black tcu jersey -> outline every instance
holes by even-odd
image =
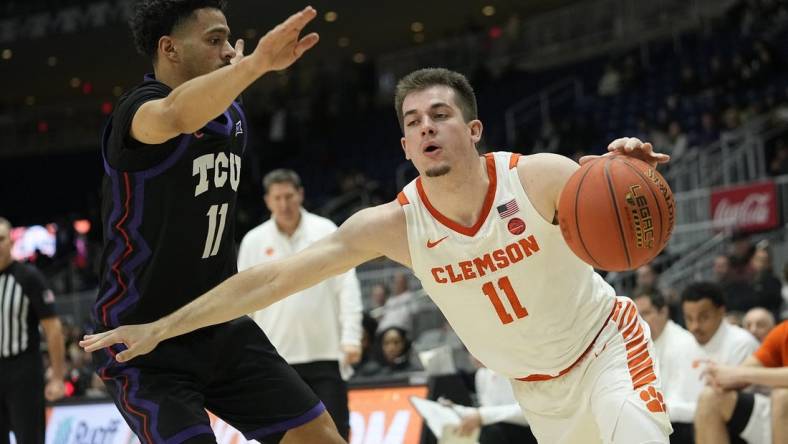
[[[105,175],[103,183],[102,212],[105,238],[101,272],[101,284],[93,315],[100,328],[113,328],[119,325],[150,322],[169,314],[236,273],[236,253],[234,240],[236,195],[240,179],[241,158],[246,142],[247,123],[241,107],[236,101],[220,116],[195,133],[182,135],[156,146],[142,144],[129,136],[132,119],[138,108],[145,102],[166,97],[172,89],[149,76],[144,82],[122,97],[105,130],[102,140]]]
[[[120,325],[152,322],[184,305],[237,272],[234,237],[236,194],[240,178],[241,158],[247,135],[247,124],[239,104],[234,103],[223,114],[193,134],[183,134],[159,146],[143,145],[128,136],[132,117],[143,102],[168,96],[170,88],[150,78],[121,99],[103,137],[102,148],[106,173],[103,188],[103,214],[105,237],[100,289],[93,313],[100,331]],[[260,328],[247,315],[234,320],[163,341],[154,351],[120,364],[113,357],[124,346],[118,345],[95,352],[92,359],[115,404],[142,443],[191,442],[215,442],[206,408],[252,439],[278,442],[286,431],[306,423],[323,414],[325,407],[291,367],[280,357]]]

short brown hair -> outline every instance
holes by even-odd
[[[300,176],[293,170],[283,168],[274,170],[265,175],[263,180],[264,192],[267,193],[273,184],[282,183],[288,183],[292,185],[297,189],[301,189],[302,188]]]
[[[412,72],[401,79],[396,86],[395,99],[395,107],[400,127],[404,130],[404,119],[402,106],[405,98],[410,93],[423,90],[433,86],[448,86],[454,90],[457,104],[461,111],[466,122],[477,119],[477,104],[474,91],[467,79],[463,74],[443,68],[425,68]]]

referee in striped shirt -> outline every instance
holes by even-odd
[[[48,287],[41,273],[32,266],[14,261],[11,256],[12,243],[10,237],[11,223],[0,216],[0,444],[9,443],[9,431],[13,431],[18,443],[43,444],[45,439],[45,398],[51,401],[61,398],[64,393],[64,342],[59,319],[55,315],[53,293]],[[43,364],[39,346],[40,341],[39,322],[45,332],[52,369],[50,379],[45,386]]]

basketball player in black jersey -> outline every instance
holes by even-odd
[[[169,314],[237,272],[234,238],[236,193],[239,184],[241,161],[249,130],[241,104],[236,100],[244,89],[263,74],[288,67],[319,40],[315,32],[300,38],[300,31],[317,15],[311,6],[295,14],[265,35],[252,53],[244,58],[242,39],[232,46],[224,13],[225,0],[144,0],[137,2],[131,23],[137,49],[152,58],[154,72],[121,98],[105,130],[101,143],[105,172],[102,210],[105,233],[100,289],[93,313],[98,332],[122,325],[152,321]],[[322,403],[283,360],[256,324],[246,316],[168,341],[156,352],[123,364],[112,358],[124,348],[115,346],[93,354],[99,374],[124,417],[142,443],[215,442],[206,408],[251,438],[268,443],[342,443]]]

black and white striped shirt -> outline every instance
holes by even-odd
[[[29,350],[38,352],[40,343],[40,336],[38,325],[40,320],[54,316],[54,296],[41,273],[32,266],[13,261],[8,267],[0,271],[0,359],[13,357]]]

